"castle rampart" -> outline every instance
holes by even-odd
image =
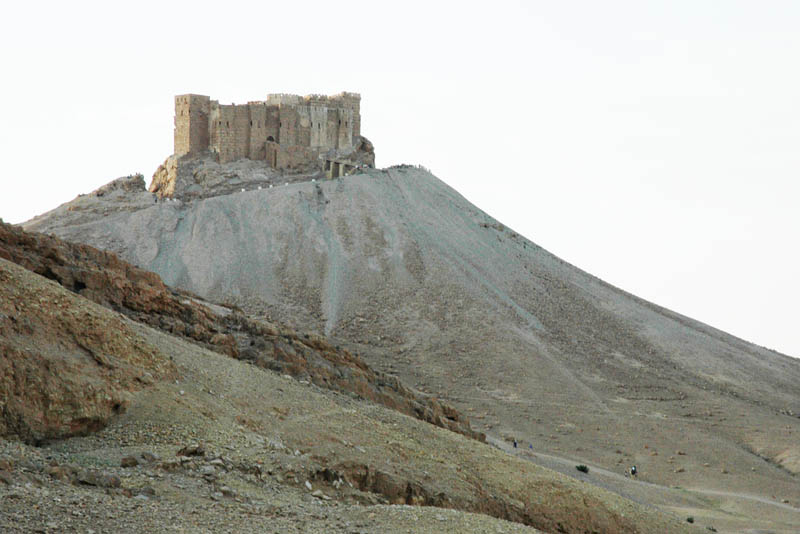
[[[242,105],[221,105],[207,96],[188,94],[175,96],[175,156],[198,155],[211,151],[221,164],[243,158],[266,161],[274,168],[292,170],[307,167],[321,168],[325,159],[324,154],[331,152],[331,157],[340,157],[339,152],[351,152],[360,146],[360,94],[344,92],[336,95],[312,95],[268,94],[266,101],[252,101]]]

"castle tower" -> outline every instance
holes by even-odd
[[[178,156],[190,153],[195,154],[201,153],[209,148],[209,129],[210,97],[201,95],[188,94],[175,96],[174,154]]]

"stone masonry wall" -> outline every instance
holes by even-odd
[[[269,95],[266,101],[250,102],[244,105],[222,105],[202,95],[180,95],[176,97],[175,118],[175,155],[196,154],[209,150],[215,152],[221,163],[243,158],[266,161],[278,168],[294,168],[309,164],[318,164],[319,155],[331,149],[347,149],[353,147],[354,141],[360,134],[360,95],[353,93],[342,93],[334,96],[312,95],[301,97],[297,95],[275,94]]]
[[[209,144],[209,132],[208,125],[210,109],[210,100],[208,96],[188,94],[175,97],[175,120],[174,143],[175,154],[179,155],[206,150]]]

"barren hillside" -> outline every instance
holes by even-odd
[[[373,404],[258,368],[134,322],[21,267],[0,258],[0,336],[3,417],[0,421],[0,527],[3,532],[53,532],[76,531],[127,532],[197,531],[212,532],[406,532],[410,529],[427,532],[536,532],[528,524],[554,532],[692,532],[681,520],[516,458],[490,446]]]
[[[462,196],[424,170],[409,167],[370,172],[329,181],[257,186],[237,177],[244,191],[199,199],[158,202],[140,188],[119,188],[102,196],[86,195],[28,223],[24,227],[112,250],[134,264],[157,272],[168,285],[191,291],[208,300],[236,305],[254,316],[286,322],[330,336],[380,370],[395,374],[407,384],[444,398],[472,418],[473,424],[503,445],[515,437],[521,445],[516,454],[534,451],[532,461],[548,464],[550,456],[590,464],[619,477],[632,464],[639,466],[642,480],[666,487],[679,486],[719,500],[698,507],[711,517],[729,521],[731,532],[781,509],[789,515],[770,527],[796,529],[800,522],[795,506],[800,503],[795,473],[800,463],[797,433],[800,428],[800,364],[793,359],[756,346],[632,296],[558,259],[468,203]],[[649,492],[615,484],[613,477],[602,483],[638,499],[667,506]]]

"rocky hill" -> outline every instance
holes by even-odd
[[[168,285],[241,309],[252,317],[288,323],[329,337],[332,343],[362,356],[369,365],[448,402],[467,415],[499,447],[518,441],[517,456],[532,450],[530,461],[558,468],[580,462],[606,470],[610,477],[601,483],[619,493],[664,507],[664,493],[653,494],[618,481],[629,465],[637,464],[643,479],[664,489],[681,486],[703,501],[696,512],[735,528],[787,514],[766,527],[790,532],[799,525],[796,474],[800,461],[796,439],[800,424],[800,364],[792,358],[761,348],[628,294],[560,260],[468,203],[464,198],[422,168],[404,167],[364,172],[332,181],[307,181],[259,188],[260,178],[243,171],[236,175],[235,193],[222,187],[204,198],[179,195],[158,203],[142,188],[118,187],[111,193],[85,195],[27,223],[24,227],[114,251],[131,263],[158,273]]]
[[[46,278],[54,280],[64,287],[112,310],[121,312],[135,320],[172,334],[181,336],[218,352],[252,362],[259,366],[310,381],[319,386],[356,395],[434,424],[482,441],[486,438],[471,429],[468,421],[451,407],[407,389],[394,377],[375,372],[358,357],[339,347],[334,347],[322,336],[298,333],[280,325],[250,319],[239,311],[202,302],[194,296],[168,289],[156,274],[135,267],[117,258],[114,254],[85,245],[68,243],[53,237],[26,232],[0,221],[0,257],[18,264]],[[74,336],[76,340],[91,339],[86,333]]]
[[[103,313],[88,303],[58,291],[4,261],[0,275],[0,428],[0,436],[13,438],[36,444],[55,439],[87,434],[103,427],[112,417],[125,411],[133,393],[156,380],[176,377],[176,369],[168,357],[157,348],[134,336],[128,324],[115,314]]]
[[[124,264],[111,255],[3,226],[2,252],[32,270],[0,258],[0,507],[0,529],[4,532],[165,532],[169,531],[244,532],[502,532],[566,532],[693,532],[692,526],[680,519],[538,466],[479,441],[415,419],[377,403],[253,365],[202,347],[188,334],[162,331],[133,320],[146,302],[160,304],[155,315],[175,319],[168,308],[180,305],[162,293],[159,278]],[[193,309],[199,325],[213,325],[211,312],[192,302],[183,309],[187,319]],[[122,314],[96,303],[119,306]],[[52,279],[33,273],[38,268]]]

